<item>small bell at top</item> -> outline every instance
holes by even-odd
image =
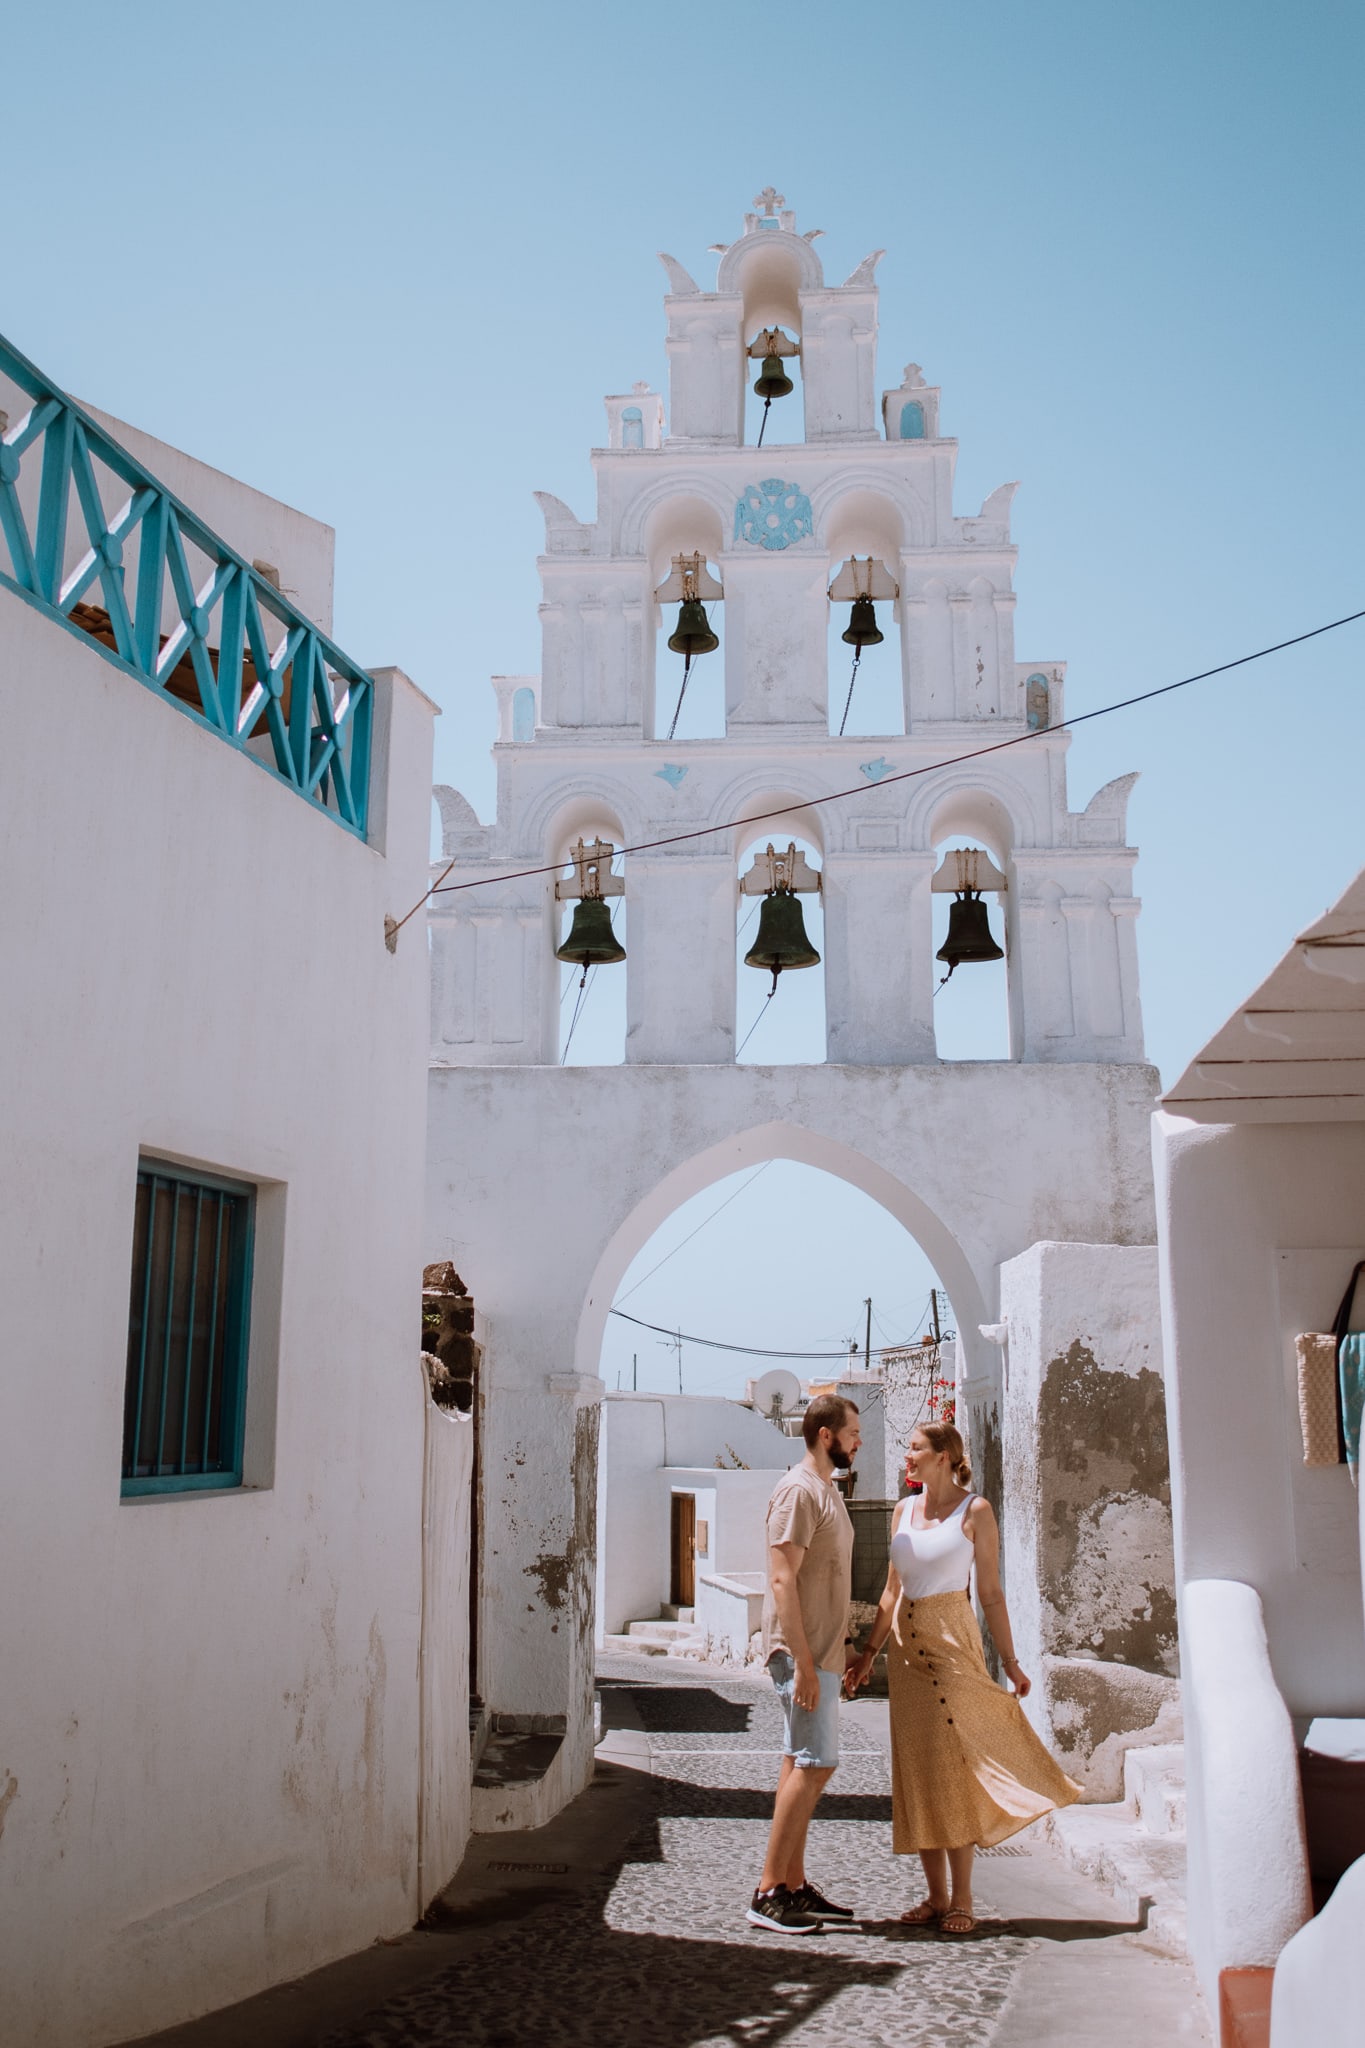
[[[874,603],[870,596],[860,595],[853,600],[849,625],[841,636],[842,641],[861,651],[864,647],[882,643],[885,637],[877,625]]]
[[[704,607],[696,597],[686,597],[681,603],[677,626],[667,643],[670,650],[684,655],[689,662],[697,656],[714,651],[719,647],[719,640],[710,627]]]
[[[781,357],[773,353],[764,357],[760,374],[753,384],[754,393],[766,401],[789,394],[795,386],[783,369]]]

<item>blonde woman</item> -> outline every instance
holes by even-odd
[[[909,1924],[935,1923],[943,1934],[963,1937],[975,1929],[971,1874],[975,1849],[1000,1842],[1056,1807],[1073,1804],[1082,1789],[1064,1774],[1030,1728],[1020,1704],[1032,1685],[1017,1661],[999,1571],[999,1534],[990,1503],[972,1491],[962,1437],[950,1424],[932,1423],[915,1428],[907,1451],[907,1477],[924,1490],[899,1503],[894,1514],[887,1582],[867,1642],[847,1677],[850,1692],[865,1682],[877,1653],[888,1642],[894,1853],[920,1855],[929,1895],[900,1917]],[[990,1676],[968,1592],[973,1566],[980,1604],[1013,1692],[1005,1692]]]

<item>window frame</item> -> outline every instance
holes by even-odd
[[[200,1472],[161,1472],[139,1475],[123,1469],[128,1450],[127,1409],[133,1365],[131,1350],[133,1325],[132,1290],[137,1268],[130,1262],[128,1331],[129,1349],[124,1378],[124,1436],[121,1454],[120,1492],[123,1499],[166,1497],[185,1493],[237,1491],[243,1489],[248,1379],[251,1341],[258,1186],[212,1169],[145,1154],[138,1157],[134,1197],[146,1180],[151,1186],[154,1206],[159,1183],[173,1186],[178,1201],[181,1193],[225,1195],[242,1202],[239,1245],[227,1247],[229,1263],[222,1377],[225,1388],[220,1436],[220,1465],[216,1470]],[[141,1362],[144,1386],[147,1371],[145,1326]],[[152,1264],[149,1242],[145,1264],[149,1276]],[[148,1230],[156,1219],[153,1207]]]

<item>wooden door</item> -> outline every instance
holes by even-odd
[[[696,1503],[695,1496],[689,1493],[675,1493],[671,1496],[672,1506],[671,1531],[671,1603],[679,1607],[692,1607],[695,1602],[695,1569]]]

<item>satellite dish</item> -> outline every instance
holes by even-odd
[[[757,1412],[771,1416],[776,1402],[780,1414],[785,1414],[795,1407],[800,1398],[800,1382],[796,1374],[785,1368],[774,1368],[766,1371],[752,1383],[752,1405]]]

